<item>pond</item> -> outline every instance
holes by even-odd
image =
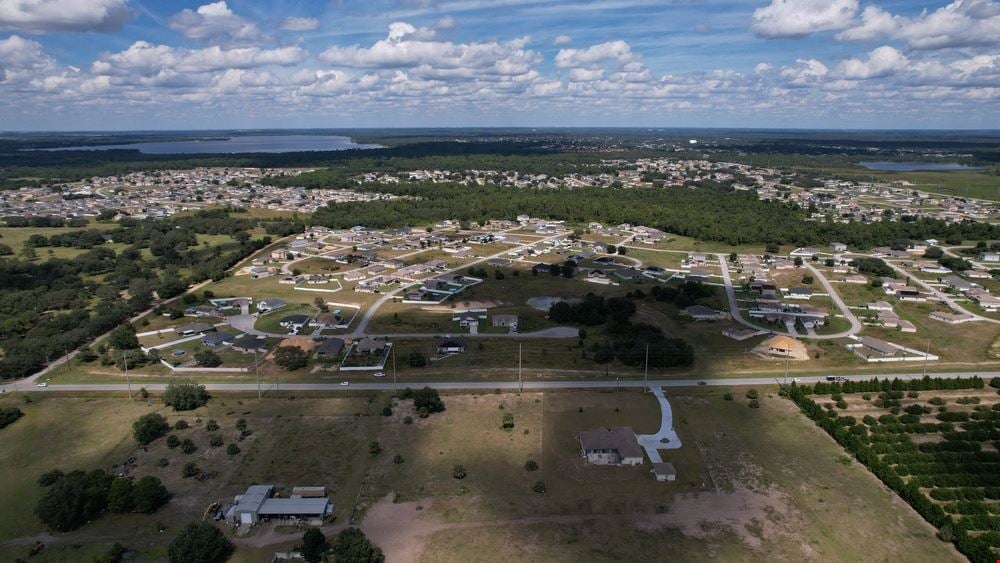
[[[128,144],[73,146],[39,150],[54,151],[81,150],[137,150],[144,154],[224,154],[247,153],[273,153],[331,151],[382,148],[381,145],[355,143],[351,138],[345,136],[325,135],[249,135],[245,136],[235,136],[222,139],[144,142]]]
[[[896,162],[886,161],[864,161],[857,163],[863,167],[871,170],[884,171],[948,171],[971,170],[980,170],[984,167],[978,167],[965,165],[954,163],[946,163],[911,161],[900,161]]]

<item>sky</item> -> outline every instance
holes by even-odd
[[[77,130],[546,126],[818,128],[845,129],[1000,128],[1000,1],[986,0],[757,0],[256,0],[190,1],[179,0],[0,0],[0,131]]]

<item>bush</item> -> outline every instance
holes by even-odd
[[[182,477],[187,478],[197,476],[200,472],[200,470],[195,462],[187,462],[182,468]]]
[[[226,453],[229,455],[235,455],[239,454],[241,450],[240,449],[237,444],[233,443],[230,443],[227,447]]]
[[[298,346],[280,346],[274,353],[274,363],[290,371],[292,371],[306,367],[308,364],[308,353]]]
[[[169,448],[175,448],[181,444],[180,439],[175,435],[172,434],[167,437],[166,444]]]
[[[171,383],[167,387],[164,393],[164,403],[169,406],[173,406],[175,411],[181,411],[192,410],[204,405],[210,397],[204,386],[191,383]]]
[[[219,426],[217,422],[213,419],[209,419],[206,424],[205,429],[208,431],[215,431],[219,429]]]
[[[371,441],[369,444],[369,453],[373,456],[379,455],[381,451],[381,447],[379,441]]]
[[[508,412],[503,414],[501,428],[507,430],[513,429],[515,424],[514,423],[514,418],[513,414]]]
[[[158,413],[149,413],[142,416],[133,423],[133,435],[140,444],[145,445],[166,434],[170,427],[165,418]]]
[[[458,479],[464,479],[467,475],[466,469],[461,465],[455,465],[453,469],[453,478]]]
[[[18,407],[12,407],[10,408],[0,408],[0,429],[4,428],[19,419],[24,414]]]
[[[389,406],[387,406],[382,409],[382,416],[384,417],[388,417],[392,416],[393,412],[392,408]]]
[[[198,351],[194,354],[194,358],[197,364],[202,367],[212,368],[217,367],[223,363],[221,357],[213,351],[209,349],[203,349]]]
[[[723,396],[723,399],[727,401],[733,401],[734,397],[733,393],[729,392],[725,392]]]
[[[168,549],[168,556],[171,563],[219,563],[226,560],[234,547],[220,530],[211,524],[203,523],[190,523],[170,542]]]
[[[409,425],[413,423],[413,419],[411,416],[407,416],[403,418],[403,423]]]
[[[189,428],[189,424],[184,420],[179,420],[175,423],[174,428],[176,430],[183,430]]]
[[[751,408],[756,409],[760,407],[759,400],[757,399],[751,399],[748,404],[749,408]]]
[[[396,464],[400,464],[404,463],[404,459],[402,455],[398,454],[396,454],[393,459],[393,463]]]
[[[359,529],[351,527],[344,530],[336,537],[331,548],[334,560],[338,562],[361,563],[381,563],[383,559],[383,553],[378,547],[371,543]]]
[[[758,399],[759,397],[758,391],[755,389],[749,389],[746,393],[746,398],[751,399]]]
[[[166,458],[161,458],[157,461],[156,465],[159,467],[165,467],[169,465],[169,460]]]
[[[438,390],[428,387],[412,392],[414,407],[420,412],[431,414],[445,411],[445,406],[439,395]]]
[[[38,479],[37,482],[40,486],[46,487],[50,486],[56,482],[64,477],[64,473],[61,470],[55,469],[42,474]]]
[[[181,443],[181,448],[182,452],[186,454],[190,454],[194,453],[197,449],[197,447],[191,439],[185,438]]]
[[[169,494],[166,488],[158,478],[153,476],[144,476],[135,482],[133,489],[134,507],[136,511],[147,514],[152,513],[167,502],[169,498]]]
[[[526,470],[530,472],[538,470],[539,466],[537,462],[533,460],[529,460],[525,463],[524,467]]]
[[[221,447],[224,443],[223,437],[216,435],[212,435],[209,440],[209,445],[212,447]]]
[[[543,494],[547,491],[543,481],[537,481],[533,484],[532,489],[535,493]]]
[[[303,543],[300,552],[304,560],[308,563],[320,563],[324,558],[324,556],[330,547],[323,532],[316,528],[309,528],[303,535]]]

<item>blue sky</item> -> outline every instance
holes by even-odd
[[[0,0],[0,130],[448,126],[677,126],[847,128],[1000,128],[1000,1],[956,0],[951,2],[834,0],[594,0],[582,3],[550,0],[229,0],[214,2],[131,0]]]

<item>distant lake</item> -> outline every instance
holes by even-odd
[[[365,149],[382,148],[381,145],[355,143],[349,137],[324,135],[259,135],[255,136],[236,136],[226,139],[144,142],[129,144],[78,146],[43,149],[49,151],[134,149],[146,154],[222,154],[245,153],[276,153],[318,151],[335,151],[353,149]]]
[[[873,170],[884,171],[947,171],[970,170],[980,170],[984,168],[951,163],[918,162],[920,161],[900,162],[878,161],[876,162],[858,162],[860,166]]]

